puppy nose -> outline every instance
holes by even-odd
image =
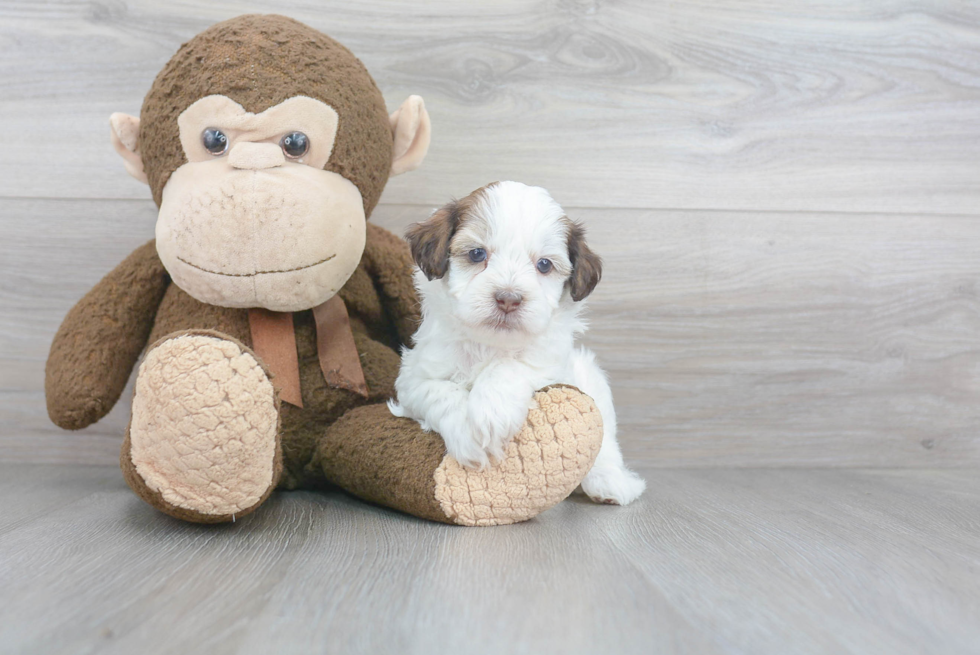
[[[521,295],[511,290],[505,290],[503,291],[498,291],[495,295],[497,306],[505,313],[510,313],[516,310],[520,305],[523,299]]]
[[[228,156],[228,163],[236,169],[259,170],[280,166],[286,162],[280,145],[269,143],[242,142],[233,146]]]

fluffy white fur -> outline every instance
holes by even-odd
[[[491,457],[501,458],[507,442],[524,426],[534,391],[555,383],[572,384],[594,399],[604,422],[603,442],[595,464],[581,484],[586,494],[596,502],[625,505],[640,496],[646,482],[625,467],[616,436],[616,419],[610,387],[592,352],[574,342],[587,328],[580,316],[585,303],[573,301],[567,283],[573,269],[569,256],[568,240],[572,225],[560,207],[544,189],[503,181],[473,193],[451,241],[449,266],[444,276],[429,280],[420,269],[414,278],[421,297],[423,319],[411,350],[405,349],[396,385],[397,401],[388,402],[393,415],[415,418],[423,428],[440,433],[450,455],[468,467],[488,466]],[[494,297],[501,290],[519,294],[523,298],[517,310],[504,314]],[[467,254],[479,247],[487,252],[486,262],[472,263]],[[538,271],[536,265],[543,257],[554,264],[548,275]]]

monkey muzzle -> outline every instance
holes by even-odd
[[[201,302],[227,307],[261,307],[275,311],[301,311],[328,301],[344,284],[358,265],[365,244],[366,222],[361,195],[355,185],[340,175],[297,163],[279,161],[259,166],[271,151],[254,148],[239,155],[256,161],[249,167],[225,158],[206,162],[188,163],[175,170],[164,188],[156,230],[157,252],[176,285]]]

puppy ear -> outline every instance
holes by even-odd
[[[572,269],[568,282],[572,299],[577,302],[582,300],[590,294],[601,279],[602,267],[602,259],[590,249],[585,240],[584,228],[578,223],[569,221],[568,242],[568,251]]]
[[[458,201],[454,200],[437,211],[426,221],[410,225],[406,232],[406,238],[409,244],[414,261],[429,280],[443,277],[448,270],[450,257],[450,242],[458,227],[460,209]]]

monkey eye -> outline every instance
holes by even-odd
[[[485,261],[487,257],[487,253],[485,249],[481,248],[475,248],[470,250],[467,254],[469,259],[472,263],[479,263]]]
[[[293,132],[288,134],[281,139],[280,144],[286,156],[293,159],[301,158],[309,149],[309,139],[303,132]]]
[[[537,270],[542,274],[548,274],[552,270],[553,264],[551,260],[544,258],[539,259],[536,265]]]
[[[202,134],[202,142],[206,150],[211,154],[215,156],[219,156],[225,153],[228,147],[228,138],[222,131],[216,128],[206,128]]]

